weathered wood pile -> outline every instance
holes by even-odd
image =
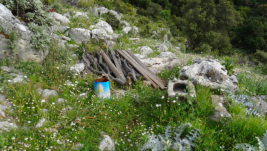
[[[151,82],[152,86],[156,88],[165,89],[165,87],[161,79],[158,77],[153,73],[129,50],[124,51],[122,50],[117,50],[117,52],[114,51],[111,46],[107,46],[107,48],[106,53],[102,50],[89,53],[88,52],[85,48],[86,47],[80,48],[83,52],[82,59],[85,64],[87,70],[88,70],[94,73],[94,74],[101,75],[105,76],[114,81],[122,85],[127,85],[125,84],[129,81],[135,81],[139,78],[141,77],[146,80]]]

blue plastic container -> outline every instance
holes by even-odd
[[[94,82],[94,90],[98,97],[104,99],[109,99],[111,98],[110,89],[110,84],[109,80],[105,78],[100,78],[102,79],[95,79]]]

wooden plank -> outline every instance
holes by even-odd
[[[156,88],[158,88],[158,85],[154,83],[152,79],[150,79],[150,78],[146,73],[146,72],[142,66],[141,66],[127,54],[124,52],[120,50],[116,50],[128,61],[129,61],[129,62],[138,72],[144,76],[146,80],[151,81],[152,85]]]
[[[105,62],[112,71],[116,77],[117,78],[121,79],[123,82],[126,82],[126,80],[122,80],[124,79],[120,76],[120,74],[115,66],[108,57],[102,49],[100,52],[102,56],[105,61]]]
[[[142,63],[130,50],[126,50],[129,55],[138,63],[147,71],[148,75],[161,89],[165,89],[166,88],[163,83],[161,79],[158,77],[152,72],[151,71],[151,70]]]
[[[122,78],[122,80],[126,81],[126,79],[121,68],[121,66],[118,59],[116,58],[114,50],[113,50],[111,46],[110,49],[111,55],[113,59],[119,73]]]

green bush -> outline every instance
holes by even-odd
[[[154,3],[150,3],[147,8],[147,13],[148,15],[154,17],[152,18],[157,18],[158,14],[159,15],[162,10],[162,9],[161,5]]]
[[[113,29],[119,29],[121,27],[120,20],[119,20],[115,17],[116,16],[109,12],[106,14],[101,15],[105,18],[107,23],[111,25]]]
[[[79,0],[77,3],[78,6],[84,8],[93,7],[95,2],[94,0]]]
[[[48,13],[46,7],[44,7],[41,1],[33,0],[18,0],[20,1],[14,0],[3,0],[3,2],[2,4],[6,6],[9,10],[11,10],[14,15],[21,17],[21,19],[27,22],[33,22],[36,24],[45,26],[50,25],[52,25],[53,21],[53,20]],[[56,1],[54,0],[46,0],[48,2]],[[18,4],[15,3],[18,2]]]
[[[28,26],[30,30],[34,33],[31,38],[31,42],[34,48],[39,49],[40,49],[44,50],[50,42],[50,36],[47,34],[44,26],[38,26],[37,24],[33,23],[29,23]]]
[[[54,3],[58,1],[56,0],[42,0],[43,3],[47,5],[51,5],[49,4]]]
[[[253,59],[254,57],[256,61],[257,60],[265,64],[267,63],[267,52],[261,51],[262,50],[257,50],[256,53],[254,53]]]
[[[139,19],[137,26],[140,27],[145,26],[150,23],[150,21],[147,17],[143,16]]]
[[[230,59],[226,58],[225,59],[224,58],[225,62],[221,64],[224,65],[227,71],[228,71],[228,75],[232,75],[233,71],[233,70],[235,67],[235,65],[231,64],[234,62]]]
[[[162,18],[166,20],[170,19],[171,15],[171,11],[169,10],[164,10],[160,12],[161,19]]]
[[[14,50],[16,46],[15,47],[15,42],[17,38],[17,34],[16,31],[11,31],[9,34],[9,48],[13,51]]]

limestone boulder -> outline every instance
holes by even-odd
[[[124,34],[128,34],[132,29],[132,27],[124,27],[122,30],[123,35]]]
[[[87,16],[87,12],[73,12],[76,14],[72,17],[77,18],[75,17],[79,17],[90,18]]]
[[[107,22],[100,20],[99,21],[95,26],[95,28],[100,29],[104,29],[107,33],[111,35],[112,34],[114,33],[113,28],[112,30],[111,24],[110,26]]]
[[[51,12],[50,15],[54,20],[62,25],[68,24],[70,21],[67,17],[55,12]]]
[[[141,46],[143,47],[138,47],[137,50],[139,52],[143,55],[146,55],[154,52],[150,47],[146,46]]]
[[[79,74],[81,73],[79,72],[82,72],[85,68],[85,64],[84,63],[81,63],[74,65],[70,67],[70,71],[73,71]]]
[[[32,61],[41,62],[45,57],[48,53],[48,50],[42,51],[44,50],[39,50],[32,48],[32,44],[30,42],[32,34],[32,32],[21,22],[12,14],[10,10],[5,7],[4,5],[0,4],[0,26],[3,27],[3,33],[5,34],[0,34],[0,60],[7,57],[12,57],[16,59],[21,59],[27,61]],[[15,46],[17,46],[12,51],[9,47],[9,40],[7,39],[8,35],[9,34],[14,31],[16,31],[17,38],[15,42]]]
[[[137,34],[139,31],[138,27],[134,26],[133,26],[132,30],[133,30],[134,35],[138,35]]]
[[[224,66],[223,66],[218,62],[215,61],[211,59],[204,59],[200,58],[196,60],[195,60],[193,65],[183,67],[180,71],[179,73],[180,73],[179,77],[181,80],[185,80],[189,79],[194,85],[198,85],[209,86],[213,89],[218,88],[225,88],[223,89],[229,88],[235,90],[238,88],[236,84],[236,80],[234,83],[233,77],[231,78],[227,75],[227,71]]]
[[[130,23],[129,23],[124,20],[120,22],[122,23],[121,24],[123,28],[128,27],[130,27]]]
[[[94,14],[98,16],[102,16],[101,15],[109,12],[109,10],[107,8],[103,7],[95,6],[92,11],[93,11]]]
[[[69,34],[73,40],[77,43],[82,43],[82,41],[86,41],[86,42],[90,40],[91,38],[91,31],[86,29],[80,28],[72,28],[71,30],[70,28]]]
[[[98,39],[105,40],[109,40],[113,39],[111,35],[107,34],[107,32],[103,29],[93,29],[92,32],[92,39]]]
[[[211,117],[212,120],[218,122],[220,122],[222,119],[227,118],[232,118],[231,114],[229,114],[229,113],[226,108],[225,108],[223,104],[225,104],[226,101],[224,97],[216,95],[212,95],[210,98],[211,103],[214,107],[214,113]]]
[[[159,56],[159,58],[177,58],[175,54],[171,52],[161,52]]]
[[[157,74],[161,71],[165,69],[170,69],[177,65],[179,65],[181,61],[179,59],[171,58],[146,58],[144,59],[140,59],[141,62],[148,67],[149,67],[150,71],[151,69],[153,73]]]
[[[158,49],[156,50],[160,52],[164,52],[168,51],[168,47],[164,44],[159,44],[154,48]]]

